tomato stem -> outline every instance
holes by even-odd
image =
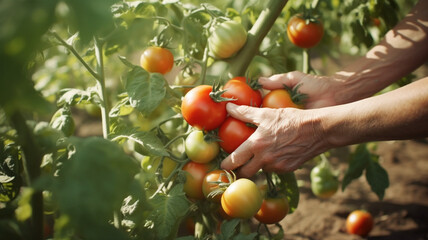
[[[103,42],[99,41],[100,40],[95,37],[94,38],[95,54],[97,66],[97,71],[99,78],[96,79],[98,84],[98,94],[100,98],[101,102],[101,106],[100,107],[101,111],[102,123],[103,137],[108,140],[109,130],[110,132],[109,125],[109,109],[107,97],[107,91],[105,85],[104,65],[103,54]]]
[[[281,13],[288,0],[271,0],[268,5],[260,14],[257,20],[249,31],[248,34],[247,41],[241,50],[233,57],[229,59],[229,63],[231,64],[230,73],[232,76],[242,76],[250,64],[253,58],[258,52],[254,50],[259,48],[260,44],[267,34]]]
[[[310,63],[309,53],[309,49],[303,49],[303,51],[302,58],[303,56],[302,69],[303,73],[309,74],[307,73],[309,73]]]
[[[75,49],[72,45],[69,44],[60,37],[57,33],[53,32],[51,32],[51,35],[60,42],[61,45],[63,46],[73,54],[78,60],[88,71],[95,79],[100,79],[100,77],[86,62]]]

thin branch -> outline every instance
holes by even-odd
[[[60,37],[57,33],[53,32],[51,34],[60,42],[62,46],[66,47],[83,65],[89,72],[92,76],[98,80],[100,77],[86,62],[79,54],[72,45],[69,44]]]

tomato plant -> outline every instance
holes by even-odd
[[[200,163],[207,163],[213,160],[218,154],[220,150],[219,143],[215,139],[211,139],[204,140],[209,135],[205,135],[203,131],[197,130],[190,133],[187,137],[185,141],[185,151],[189,159],[195,162]]]
[[[245,105],[249,106],[260,107],[262,100],[262,96],[260,91],[251,87],[246,81],[246,77],[235,77],[227,82],[222,89],[226,90],[223,95],[223,97],[228,98],[237,99],[232,103],[239,105]]]
[[[301,48],[311,48],[318,44],[322,38],[324,34],[324,28],[322,23],[318,20],[311,18],[306,18],[301,15],[294,15],[289,21],[287,27],[287,33],[288,37],[292,43]]]
[[[204,178],[203,183],[202,190],[205,197],[209,200],[211,200],[220,203],[221,199],[222,193],[218,192],[219,193],[212,193],[218,190],[221,190],[222,185],[229,183],[229,179],[226,172],[224,170],[216,169],[206,174]]]
[[[212,86],[206,85],[200,85],[190,90],[183,98],[181,106],[181,110],[183,117],[190,125],[202,130],[208,131],[213,130],[217,128],[222,124],[225,119],[227,115],[226,106],[226,102],[222,101],[217,103],[210,95],[213,91]]]
[[[184,186],[184,191],[189,198],[196,199],[203,199],[204,195],[202,189],[204,178],[207,173],[211,170],[212,170],[212,165],[207,164],[203,164],[190,161],[183,166],[183,171],[187,172],[186,173],[186,180]]]
[[[144,50],[141,56],[140,61],[142,68],[151,73],[158,73],[165,74],[169,72],[172,68],[174,64],[174,58],[172,53],[168,49],[156,46],[150,46]]]
[[[255,130],[241,122],[235,129],[225,131],[227,113],[224,105],[231,93],[236,103],[257,107],[261,105],[260,92],[242,76],[249,75],[258,77],[298,70],[302,57],[298,48],[287,40],[285,22],[309,3],[301,0],[287,1],[194,1],[115,1],[49,1],[11,0],[0,6],[2,29],[8,29],[0,34],[0,67],[4,81],[0,81],[0,203],[0,211],[14,214],[6,214],[0,225],[0,232],[8,239],[21,239],[29,236],[37,240],[44,239],[43,228],[54,230],[47,235],[62,239],[175,239],[182,220],[189,216],[195,217],[195,239],[211,238],[222,239],[250,239],[261,233],[239,231],[247,228],[248,222],[226,217],[219,230],[220,219],[213,217],[221,205],[203,197],[203,178],[219,163],[214,160],[208,165],[194,162],[206,162],[219,150],[198,151],[186,145],[186,136],[190,143],[194,136],[190,132],[196,129],[223,136],[223,150],[214,159],[223,159]],[[338,1],[312,2],[313,9],[323,13],[324,33],[315,54],[307,57],[327,59],[344,53],[355,56],[362,53],[379,41],[386,31],[395,25],[409,5],[402,0],[354,1],[351,6]],[[383,198],[388,182],[387,174],[365,145],[359,145],[354,152],[342,184],[343,189],[365,170],[368,181],[379,198]],[[235,217],[250,218],[259,210],[262,199],[248,179],[233,182],[220,199],[228,213]],[[297,208],[299,192],[295,175],[291,173],[275,175],[272,180],[289,201],[290,214]],[[214,175],[215,181],[207,180],[208,189],[216,188],[216,180],[226,183],[225,178]],[[217,89],[226,77],[231,81],[224,86],[225,93]],[[295,26],[296,31],[306,28],[308,24],[293,24],[288,27]],[[89,118],[81,111],[95,111],[96,118]],[[296,35],[298,42],[307,44],[306,38]],[[304,107],[290,93],[290,98],[299,107]],[[283,239],[281,230],[272,238]],[[377,27],[373,19],[379,19],[381,24]],[[313,41],[320,37],[312,31]],[[268,107],[266,96],[262,106]],[[43,221],[48,214],[49,222]]]
[[[346,229],[348,233],[357,235],[362,236],[364,237],[368,235],[372,229],[374,224],[374,221],[372,216],[369,212],[361,210],[355,210],[349,214],[346,220]]]
[[[218,132],[218,136],[220,140],[220,145],[222,149],[228,153],[231,153],[237,148],[255,132],[256,128],[255,126],[248,125],[248,124],[232,117],[227,117],[227,118],[220,127]]]
[[[211,35],[209,36],[208,41],[209,48],[214,57],[222,59],[230,57],[240,50],[245,43],[247,38],[247,33],[244,27],[239,23],[230,19],[229,21],[225,21],[216,26],[215,27]]]
[[[230,186],[226,189],[221,198],[221,205],[226,214],[234,218],[238,218],[247,219],[253,217],[261,207],[263,200],[259,189],[255,183],[249,179],[241,178],[230,184]]]
[[[272,224],[280,222],[287,215],[289,211],[289,205],[288,200],[284,197],[278,197],[274,198],[267,198],[263,199],[262,205],[254,217],[260,222],[266,224]]]

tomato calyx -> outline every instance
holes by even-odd
[[[220,84],[216,83],[213,86],[212,90],[209,94],[209,95],[213,101],[217,103],[222,102],[234,101],[237,99],[232,98],[228,98],[222,97],[223,93],[224,93],[228,90],[220,90]]]
[[[297,105],[303,106],[305,104],[306,100],[308,97],[308,95],[300,92],[299,89],[301,86],[301,84],[299,84],[295,86],[297,87],[291,88],[287,85],[283,85],[284,89],[288,92],[290,96],[292,101]]]
[[[228,187],[234,182],[235,182],[237,178],[235,173],[232,171],[227,170],[223,170],[224,173],[221,173],[217,181],[210,181],[207,183],[218,185],[218,188],[214,190],[207,195],[208,198],[214,198],[215,196],[223,194]],[[229,182],[226,182],[222,181],[222,178],[225,174]]]

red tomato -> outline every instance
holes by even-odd
[[[322,38],[324,31],[322,23],[318,21],[308,21],[299,14],[291,17],[288,23],[287,30],[287,34],[291,42],[295,45],[302,48],[311,48],[318,44]]]
[[[160,47],[155,46],[151,46],[147,48],[146,48],[142,54],[140,59],[140,63],[142,67],[142,68],[151,73],[155,73],[153,72],[164,74],[168,73],[172,68],[174,63],[174,59],[173,55],[168,49]]]
[[[199,199],[203,199],[204,197],[204,193],[203,195],[202,188],[203,180],[205,176],[212,168],[212,166],[208,164],[202,164],[190,161],[183,166],[183,170],[186,171],[186,181],[184,185],[184,191],[189,198]]]
[[[202,190],[205,197],[209,200],[215,201],[216,202],[220,202],[222,194],[219,194],[212,197],[207,196],[212,192],[218,189],[219,189],[219,184],[222,183],[229,183],[226,172],[223,170],[218,169],[210,172],[205,175],[203,182]]]
[[[239,120],[232,117],[227,117],[226,119],[220,127],[218,132],[218,136],[221,141],[219,142],[222,149],[228,153],[232,153],[238,147],[255,132],[256,128],[249,126],[244,122]]]
[[[227,82],[223,88],[225,90],[227,90],[222,96],[226,98],[230,98],[237,99],[233,103],[240,105],[245,105],[249,106],[260,107],[262,100],[262,96],[260,91],[252,89],[250,85],[247,84],[245,77],[235,77]]]
[[[272,224],[277,223],[280,221],[288,214],[289,210],[289,205],[288,200],[284,197],[280,198],[268,198],[264,199],[260,209],[259,210],[254,217],[260,222],[266,224]]]
[[[212,86],[206,85],[199,85],[188,92],[184,97],[182,101],[181,109],[183,117],[190,125],[195,127],[201,130],[209,131],[215,129],[221,125],[225,119],[227,115],[226,106],[226,102],[215,102],[209,95],[212,90]]]
[[[299,105],[293,102],[292,97],[291,97],[289,92],[285,89],[276,89],[269,92],[269,93],[264,96],[262,104],[263,107],[272,108],[287,108],[285,107],[303,108],[303,105]]]
[[[255,183],[249,179],[241,178],[232,183],[226,190],[223,194],[221,198],[221,205],[226,214],[233,218],[238,218],[247,219],[253,217],[257,213],[260,208],[262,204],[263,199],[259,189]]]
[[[367,236],[372,229],[374,224],[374,221],[370,213],[362,210],[355,210],[348,215],[346,222],[346,228],[348,233],[357,235],[362,236]]]

